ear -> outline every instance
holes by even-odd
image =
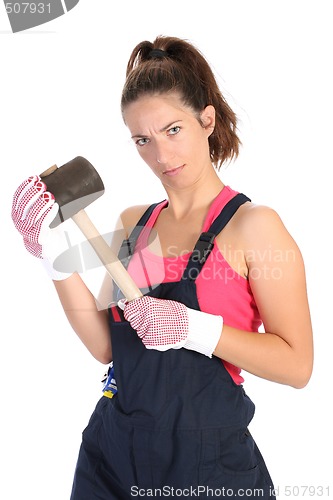
[[[215,110],[214,106],[210,105],[209,105],[204,108],[200,115],[200,120],[203,128],[207,130],[208,134],[208,136],[210,136],[214,130],[215,126]]]

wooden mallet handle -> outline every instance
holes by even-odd
[[[130,301],[143,296],[142,293],[121,262],[111,249],[94,225],[83,208],[76,213],[71,215],[72,220],[74,221],[91,245],[104,266],[114,281],[123,293],[126,299]],[[40,177],[46,181],[45,177],[46,177],[56,171],[58,167],[54,165],[42,173]]]

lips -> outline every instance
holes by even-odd
[[[163,175],[172,176],[174,176],[178,174],[184,167],[184,165],[181,165],[181,166],[163,171]]]

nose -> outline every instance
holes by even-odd
[[[156,142],[155,149],[155,154],[157,163],[161,165],[168,165],[173,158],[174,154],[172,146],[168,144],[166,140],[163,140]]]

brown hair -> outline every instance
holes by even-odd
[[[183,100],[184,104],[190,106],[198,115],[208,105],[214,106],[216,114],[216,121],[214,130],[209,139],[210,154],[211,160],[218,170],[224,162],[237,157],[241,143],[237,135],[237,117],[224,98],[218,86],[212,70],[203,55],[190,43],[185,40],[173,37],[158,36],[153,42],[145,41],[138,44],[133,50],[127,66],[126,79],[121,98],[121,108],[123,112],[127,104],[135,101],[140,97],[147,94],[156,95],[171,92],[178,92]]]

